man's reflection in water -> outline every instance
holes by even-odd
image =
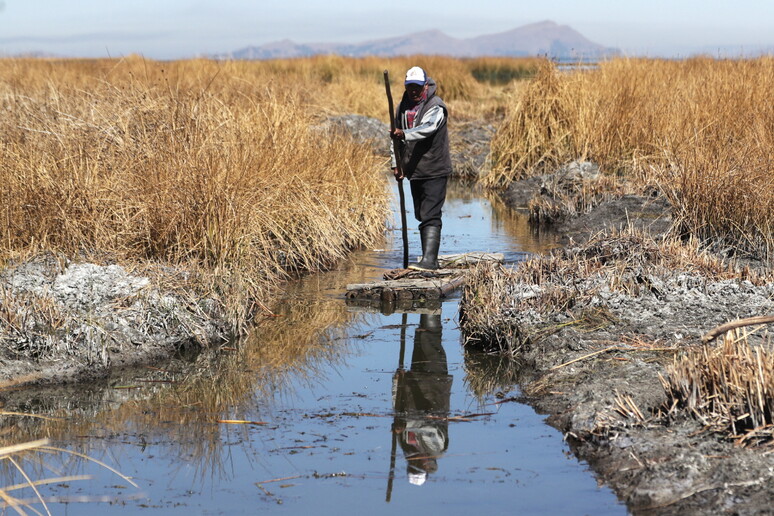
[[[408,477],[411,484],[421,485],[426,481],[428,473],[433,473],[438,470],[437,459],[447,450],[449,442],[447,417],[449,413],[452,378],[448,373],[446,354],[442,346],[442,329],[441,316],[422,314],[415,335],[410,370],[404,371],[401,365],[395,375],[393,385],[393,396],[395,411],[395,418],[393,428],[408,463]]]

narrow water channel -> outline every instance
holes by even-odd
[[[62,482],[40,487],[46,496],[71,502],[50,505],[54,514],[369,514],[417,514],[431,511],[449,514],[626,514],[626,509],[607,488],[599,487],[589,469],[573,457],[560,433],[549,427],[530,407],[510,400],[517,394],[518,371],[502,361],[464,352],[457,323],[458,298],[447,299],[436,312],[385,315],[345,306],[344,285],[375,280],[401,263],[400,232],[384,248],[360,252],[337,270],[309,277],[295,284],[272,317],[267,317],[246,341],[214,353],[183,357],[116,377],[104,385],[43,391],[27,402],[27,409],[63,419],[35,420],[18,429],[20,440],[50,436],[58,447],[69,450],[26,463],[39,476],[52,476],[48,468],[67,475],[92,474],[94,479]],[[442,254],[477,250],[503,253],[512,263],[550,246],[552,241],[531,232],[522,216],[459,185],[451,190],[444,216]],[[419,247],[415,221],[408,217],[412,256]],[[132,478],[137,488],[100,465],[96,459]]]

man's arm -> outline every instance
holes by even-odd
[[[421,140],[432,136],[439,128],[445,118],[445,112],[441,106],[435,105],[428,110],[421,119],[419,124],[412,128],[403,130],[404,138],[406,142]]]

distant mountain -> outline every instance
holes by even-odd
[[[408,55],[443,55],[455,57],[496,56],[533,56],[544,55],[558,59],[595,59],[620,53],[617,49],[603,46],[589,40],[567,25],[559,25],[551,21],[545,21],[520,27],[506,32],[465,39],[453,38],[436,29],[398,37],[368,41],[356,44],[322,43],[296,44],[288,39],[259,46],[250,46],[225,55],[213,56],[222,59],[265,59],[303,57],[322,54],[334,54],[353,57],[376,56],[386,57]]]

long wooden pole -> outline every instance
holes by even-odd
[[[401,222],[402,228],[403,252],[403,267],[405,270],[408,266],[409,252],[405,203],[405,196],[403,186],[403,175],[400,144],[396,141],[393,141],[393,145],[397,167],[401,177],[397,178],[400,203]],[[388,102],[390,121],[390,127],[391,135],[395,128],[395,114],[393,100],[390,87],[389,74],[388,70],[384,70],[384,76],[385,86]]]

